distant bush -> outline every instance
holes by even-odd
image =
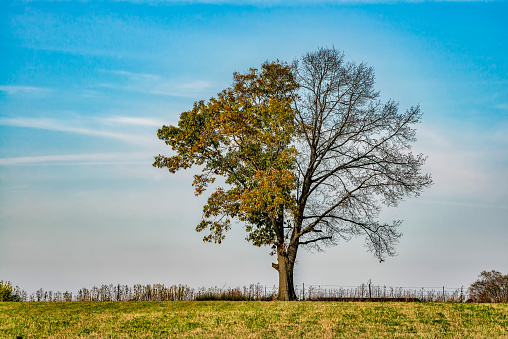
[[[16,302],[21,301],[20,297],[17,294],[13,288],[11,282],[5,281],[4,283],[3,279],[1,282],[0,280],[0,302]]]
[[[266,296],[266,290],[263,294],[263,286],[259,285],[252,285],[248,287],[244,287],[243,291],[239,288],[233,288],[223,289],[215,287],[216,288],[203,289],[205,288],[200,289],[195,295],[194,300],[199,301],[211,301],[218,300],[239,301],[260,300],[264,300],[266,301],[275,299],[275,295],[272,293]]]
[[[479,275],[480,279],[473,283],[469,288],[470,299],[474,302],[508,302],[508,275],[503,275],[497,271],[493,270],[489,272],[485,270]]]
[[[207,288],[200,288],[194,296],[194,300],[199,301],[227,300],[232,301],[264,300],[266,301],[275,299],[276,293],[275,286],[268,295],[266,291],[266,288],[258,283],[259,284],[252,284],[249,286],[244,286],[242,291],[239,287],[233,288],[222,288],[216,287],[205,289]]]

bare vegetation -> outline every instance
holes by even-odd
[[[472,302],[504,302],[508,302],[508,275],[503,275],[498,271],[493,270],[491,271],[482,271],[479,277],[481,278],[472,284],[469,289],[470,297]]]
[[[109,284],[98,287],[86,288],[82,288],[75,293],[67,291],[63,292],[46,291],[41,288],[35,292],[30,294],[23,290],[16,290],[19,301],[36,302],[97,301],[181,301],[204,300],[275,300],[277,291],[275,287],[268,289],[264,286],[259,284],[253,284],[249,286],[230,288],[223,287],[201,288],[195,289],[185,285],[176,285],[166,286],[163,284],[149,284],[145,285],[137,284],[132,286],[117,284],[118,285]]]
[[[166,286],[162,284],[145,285],[137,284],[133,286],[109,284],[90,288],[82,288],[76,292],[45,291],[42,288],[31,294],[18,288],[14,290],[18,301],[34,302],[99,301],[191,301],[218,300],[241,301],[262,301],[277,300],[278,291],[276,286],[268,287],[258,283],[242,287],[216,287],[207,288],[203,287],[195,289],[185,285],[178,285]],[[301,285],[296,287],[296,293],[298,300],[328,301],[410,301],[433,302],[463,302],[469,299],[467,291],[462,288],[436,288],[423,287],[419,288],[383,286],[367,283],[356,286],[333,286]]]

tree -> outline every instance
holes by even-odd
[[[498,271],[493,270],[491,271],[482,271],[479,277],[481,278],[469,286],[470,299],[475,302],[508,302],[508,275],[503,275]]]
[[[418,105],[401,114],[393,100],[383,104],[378,100],[379,93],[373,90],[375,72],[364,64],[346,63],[342,53],[334,49],[322,49],[305,55],[291,65],[278,62],[264,63],[260,70],[252,69],[245,74],[234,73],[233,86],[219,93],[217,97],[195,103],[192,110],[181,114],[178,126],[162,126],[157,135],[177,153],[171,157],[157,156],[153,165],[173,172],[196,165],[202,166],[202,174],[195,176],[193,184],[199,196],[218,175],[224,177],[229,189],[219,187],[210,196],[203,210],[203,218],[196,231],[210,230],[203,240],[221,243],[232,219],[246,223],[247,239],[257,246],[270,245],[278,262],[271,265],[279,272],[279,300],[295,300],[293,270],[299,246],[320,248],[354,236],[365,235],[367,244],[381,262],[386,255],[394,255],[394,246],[400,236],[397,230],[401,220],[387,225],[375,221],[383,205],[394,206],[406,196],[417,195],[432,183],[430,175],[419,173],[426,158],[410,153],[411,142],[415,141],[415,130],[410,126],[420,121],[421,115]]]
[[[19,292],[19,288],[14,289],[11,282],[7,281],[4,281],[6,282],[0,280],[0,302],[16,302],[21,301],[21,299],[18,294],[17,292]]]

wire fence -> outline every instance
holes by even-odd
[[[15,292],[22,302],[59,302],[82,301],[146,301],[237,300],[277,300],[278,290],[276,286],[270,287],[258,283],[242,287],[217,287],[207,288],[203,287],[195,289],[185,285],[179,285],[149,284],[145,285],[137,284],[133,286],[116,284],[104,285],[99,287],[83,288],[76,292],[45,291],[42,288],[30,294],[16,287]],[[323,301],[410,301],[433,302],[466,302],[469,298],[469,293],[462,287],[458,288],[444,287],[396,287],[376,285],[369,282],[358,286],[320,285],[314,285],[302,284],[295,286],[295,292],[298,300]]]
[[[315,285],[308,285],[302,284],[302,288],[297,291],[300,300],[319,300],[356,301],[410,301],[433,302],[466,302],[469,298],[469,293],[462,287],[447,287],[443,286],[439,287],[399,287],[375,285],[371,283],[366,283],[358,286]]]

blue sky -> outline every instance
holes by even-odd
[[[420,196],[383,212],[382,220],[404,219],[398,255],[381,264],[368,253],[360,238],[319,253],[300,251],[295,274],[296,284],[357,285],[370,279],[377,284],[399,286],[468,286],[482,270],[496,269],[508,274],[508,95],[508,2],[442,1],[417,2],[347,1],[343,2],[311,1],[285,2],[241,1],[20,1],[1,1],[0,7],[0,277],[30,291],[37,289],[70,290],[106,283],[180,283],[195,286],[240,286],[258,282],[272,287],[277,281],[277,272],[271,268],[269,250],[256,248],[246,242],[242,224],[232,230],[222,245],[205,244],[193,229],[200,219],[203,199],[194,197],[191,185],[193,171],[171,174],[151,167],[153,155],[171,153],[155,135],[161,124],[176,124],[180,113],[191,108],[194,101],[209,98],[231,84],[233,72],[259,66],[268,59],[290,61],[323,46],[344,50],[347,60],[366,62],[376,70],[376,86],[383,100],[395,99],[402,110],[419,103],[424,114],[413,151],[429,155],[425,170],[433,175],[435,185]]]

